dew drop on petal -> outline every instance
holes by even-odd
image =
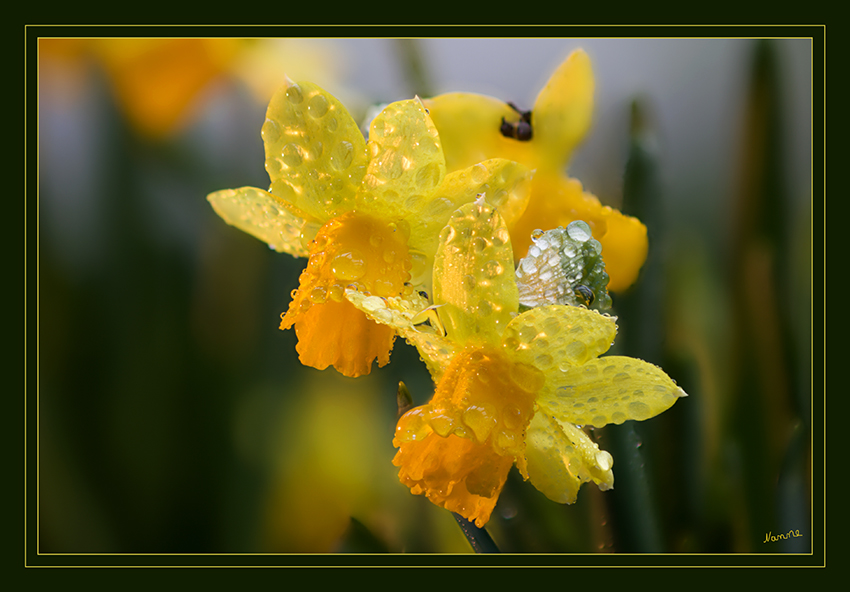
[[[334,276],[343,281],[351,281],[359,279],[365,275],[366,271],[366,263],[359,251],[355,250],[340,253],[333,258],[331,265]]]
[[[321,94],[316,94],[308,101],[308,111],[311,116],[318,119],[324,116],[329,111],[329,103],[326,97]]]
[[[291,84],[285,92],[286,97],[291,103],[296,104],[300,104],[303,100],[303,94],[301,89],[298,84]]]
[[[574,240],[580,242],[585,242],[591,238],[591,232],[589,227],[584,221],[576,221],[568,224],[567,231],[568,235]]]

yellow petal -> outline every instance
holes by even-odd
[[[440,134],[448,170],[453,171],[468,167],[485,160],[493,158],[503,158],[519,162],[533,168],[536,161],[534,145],[530,142],[522,142],[503,136],[500,131],[503,117],[507,122],[516,122],[520,115],[504,101],[488,96],[471,93],[448,93],[422,101],[429,110],[430,115]]]
[[[108,71],[121,106],[139,131],[155,137],[162,137],[188,121],[193,102],[199,99],[202,91],[218,76],[222,75],[243,45],[245,41],[232,39],[97,39],[90,44]]]
[[[583,220],[590,226],[593,236],[602,246],[602,256],[605,262],[605,271],[610,277],[608,288],[612,292],[625,289],[637,279],[638,273],[646,258],[648,247],[646,227],[636,218],[626,216],[611,207],[603,206],[596,197],[583,191],[581,183],[575,179],[537,173],[532,180],[532,194],[525,212],[511,230],[515,258],[520,259],[525,257],[532,242],[531,237],[533,231],[537,229],[545,230],[561,226],[565,227],[574,220]]]
[[[581,307],[561,305],[548,305],[531,309],[514,318],[508,325],[502,337],[502,345],[511,358],[534,366],[547,374],[547,379],[573,367],[581,365],[607,351],[613,342],[616,334],[615,318]]]
[[[539,166],[552,170],[560,170],[566,165],[574,148],[586,134],[590,126],[593,109],[594,81],[590,59],[583,50],[576,50],[557,68],[539,94],[532,110],[531,122],[536,153],[539,159]]]
[[[440,186],[433,191],[428,201],[421,204],[421,209],[413,213],[408,219],[411,229],[410,247],[425,253],[435,253],[439,240],[439,232],[445,225],[450,215],[461,206],[471,202],[481,195],[488,204],[496,207],[507,225],[516,221],[523,213],[527,205],[531,189],[530,176],[527,168],[514,162],[502,159],[491,159],[452,173],[446,176]]]
[[[575,502],[579,488],[585,482],[593,481],[603,490],[611,489],[613,485],[612,458],[608,452],[599,449],[582,430],[571,424],[561,424],[549,416],[542,406],[532,419],[527,432],[526,451],[523,463],[518,465],[523,476],[531,481],[534,486],[550,499],[556,502],[570,504]]]
[[[219,191],[209,194],[207,198],[218,215],[228,223],[266,243],[277,252],[285,252],[297,257],[307,256],[308,252],[302,243],[301,232],[304,220],[287,209],[287,204],[275,196],[260,189],[249,187],[244,187],[239,189]]]
[[[438,310],[449,338],[462,345],[469,341],[498,344],[502,332],[518,309],[518,293],[514,276],[512,249],[505,224],[493,207],[480,200],[466,205],[456,211],[440,234],[440,246],[435,257],[433,287],[435,304],[446,304]]]
[[[663,370],[642,360],[620,356],[605,356],[558,373],[547,373],[546,384],[537,396],[539,404],[546,407],[553,416],[563,422],[600,427],[610,423],[620,424],[627,420],[644,420],[656,416],[671,407],[678,398],[686,395]]]
[[[353,209],[355,194],[362,180],[367,162],[365,140],[357,125],[343,105],[331,95],[313,83],[287,83],[272,97],[262,129],[266,159],[266,169],[271,179],[271,192],[315,220],[322,222]]]
[[[442,181],[446,171],[442,149],[437,131],[419,100],[413,99],[390,104],[373,120],[370,127],[368,144],[369,160],[361,191],[358,195],[358,208],[364,212],[390,219],[401,219],[423,207],[429,196]]]

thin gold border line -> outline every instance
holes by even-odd
[[[24,322],[25,326],[24,343],[24,531],[24,565],[28,568],[27,535],[28,514],[27,509],[27,475],[27,372],[27,268],[26,264],[27,246],[27,161],[27,68],[27,40],[26,29],[35,26],[47,28],[65,25],[24,25],[25,32],[24,39],[24,125],[25,129],[24,144],[24,257]],[[823,31],[823,106],[824,110],[823,167],[824,186],[823,190],[824,216],[823,226],[824,232],[823,242],[824,256],[823,268],[824,340],[823,344],[824,350],[823,371],[826,376],[826,202],[826,58],[826,24],[813,25],[792,24],[790,25],[642,25],[641,27],[724,27],[820,27]],[[36,526],[36,556],[85,556],[89,555],[106,556],[188,556],[199,555],[194,553],[180,554],[156,553],[148,554],[118,553],[40,553],[40,546],[40,471],[40,344],[36,338],[36,489]],[[38,217],[40,202],[37,198],[36,207],[36,233],[37,237],[36,254],[36,326],[37,336],[40,328],[40,225]],[[814,37],[727,37],[656,37],[657,40],[698,39],[807,39],[813,43]],[[707,567],[826,567],[826,490],[824,487],[823,548],[824,556],[822,566],[744,566],[703,566]],[[287,556],[291,555],[316,556],[337,556],[335,554],[225,553],[203,554],[203,556]],[[803,556],[815,554],[813,546],[808,553],[739,553],[695,554],[701,556],[745,556],[749,555],[770,556],[778,555]],[[824,443],[823,474],[825,483],[826,465],[826,385],[824,381]],[[99,566],[103,567],[172,567],[176,568],[209,567],[251,567],[249,566],[217,566],[213,565],[179,566],[168,565],[158,566]],[[467,27],[467,25],[363,25],[361,26],[392,27]],[[160,25],[77,25],[93,27],[143,27]],[[521,25],[525,27],[542,27],[575,28],[577,25]],[[36,159],[36,195],[39,195],[38,175],[40,168],[40,151]],[[582,38],[593,39],[647,39],[643,37],[588,37]],[[580,27],[634,27],[634,25],[578,25]],[[351,27],[351,25],[317,25],[305,24],[298,27]],[[40,132],[40,112],[36,112],[36,135]],[[471,25],[483,28],[507,28],[503,25]],[[814,381],[812,372],[810,379],[812,394],[811,404],[813,404]],[[814,151],[810,155],[810,167],[813,172],[814,165]],[[420,566],[424,567],[486,567],[484,566]],[[608,565],[604,567],[655,567],[653,566],[631,566]],[[814,322],[814,307],[809,310],[812,326]],[[99,567],[97,566],[38,566],[42,567]],[[811,454],[814,452],[813,429],[811,433]],[[312,567],[310,566],[253,566],[257,567]],[[811,524],[814,518],[814,507],[810,504]],[[813,367],[814,358],[813,347],[810,351],[811,366]],[[375,566],[346,566],[341,565],[324,567],[377,567]],[[203,27],[228,27],[232,25],[203,25]],[[814,95],[812,83],[810,90],[810,98],[813,105]],[[810,252],[810,267],[813,268],[813,248]],[[38,36],[36,41],[54,38],[47,36]],[[813,50],[810,56],[810,67],[813,72]],[[240,25],[240,27],[257,27],[269,25]],[[813,281],[810,288],[811,302],[813,302]],[[541,555],[564,556],[562,552]],[[442,555],[437,554],[424,553],[415,555],[429,556]],[[638,554],[618,553],[618,557]],[[812,110],[810,117],[813,129],[814,115]],[[810,183],[813,199],[813,174]],[[184,28],[188,25],[165,25]],[[568,554],[593,556],[597,554]],[[810,228],[813,232],[813,216]],[[493,567],[515,567],[506,565]],[[813,415],[810,426],[813,428]],[[445,554],[460,556],[464,554]],[[560,566],[564,567],[580,567],[578,566]],[[810,492],[813,489],[810,482]],[[160,36],[155,38],[168,38]]]

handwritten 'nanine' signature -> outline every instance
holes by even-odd
[[[766,533],[766,537],[764,543],[770,542],[774,542],[787,539],[794,537],[794,538],[802,536],[799,530],[789,530],[788,533],[774,535],[770,532]]]

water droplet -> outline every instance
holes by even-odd
[[[521,363],[515,363],[511,366],[509,374],[512,381],[523,390],[530,393],[536,393],[543,385],[545,381],[545,375],[538,369],[530,365]]]
[[[332,300],[336,302],[342,302],[344,298],[344,291],[343,287],[339,284],[333,284],[328,290],[328,297]]]
[[[539,240],[544,234],[544,232],[540,229],[536,229],[532,231],[531,236],[532,240],[535,241]]]
[[[321,94],[316,94],[308,101],[308,111],[311,116],[317,119],[321,118],[328,112],[330,105],[326,97]]]
[[[291,103],[296,104],[300,104],[303,100],[303,94],[301,89],[298,84],[291,84],[285,92],[286,97]]]
[[[553,363],[553,359],[550,355],[546,354],[540,354],[535,359],[535,364],[539,369],[545,370],[549,368]]]
[[[629,412],[633,419],[639,420],[643,420],[647,419],[651,416],[651,412],[650,407],[646,404],[642,402],[638,401],[633,401],[628,405]]]
[[[279,141],[280,137],[280,127],[278,123],[271,119],[266,119],[261,129],[261,135],[265,143],[269,144],[273,144]]]
[[[300,148],[297,144],[289,143],[284,146],[282,153],[284,163],[290,167],[296,167],[301,165],[303,161]]]
[[[310,160],[317,160],[322,157],[323,151],[323,144],[319,141],[315,141],[309,145],[307,155]]]
[[[432,414],[430,418],[430,425],[436,433],[442,437],[446,437],[455,429],[454,421],[450,416],[446,415],[441,412],[437,412]]]
[[[441,178],[441,174],[440,167],[435,163],[431,163],[421,168],[416,172],[416,182],[420,189],[426,191],[431,189],[437,185]]]
[[[428,260],[425,254],[418,251],[409,251],[410,263],[410,268],[411,282],[415,284],[421,283],[421,281],[428,271]]]
[[[346,141],[341,141],[336,145],[330,158],[331,165],[337,170],[342,171],[347,169],[352,164],[354,153],[352,144]]]
[[[490,175],[485,165],[480,163],[473,166],[471,172],[471,178],[474,183],[481,184],[488,180]]]
[[[324,287],[316,286],[311,291],[309,295],[310,300],[315,303],[319,304],[325,302],[327,297],[327,291]]]
[[[574,240],[578,242],[585,242],[590,239],[592,235],[589,226],[584,222],[579,220],[573,222],[568,225],[567,230],[568,235]]]
[[[494,233],[492,237],[492,241],[494,246],[498,247],[506,244],[510,241],[510,236],[507,228],[503,227],[499,227]]]
[[[504,269],[501,263],[495,260],[489,260],[484,266],[484,271],[487,277],[492,278],[498,276],[503,273]]]
[[[601,450],[596,453],[595,460],[598,467],[603,471],[608,471],[613,465],[613,457],[607,451]]]
[[[343,281],[351,281],[359,279],[365,275],[366,271],[366,263],[361,253],[355,249],[350,251],[337,254],[332,261],[331,265],[334,276]]]
[[[567,346],[566,351],[567,356],[572,360],[581,363],[585,361],[587,354],[587,348],[585,344],[579,341],[573,341]]]

